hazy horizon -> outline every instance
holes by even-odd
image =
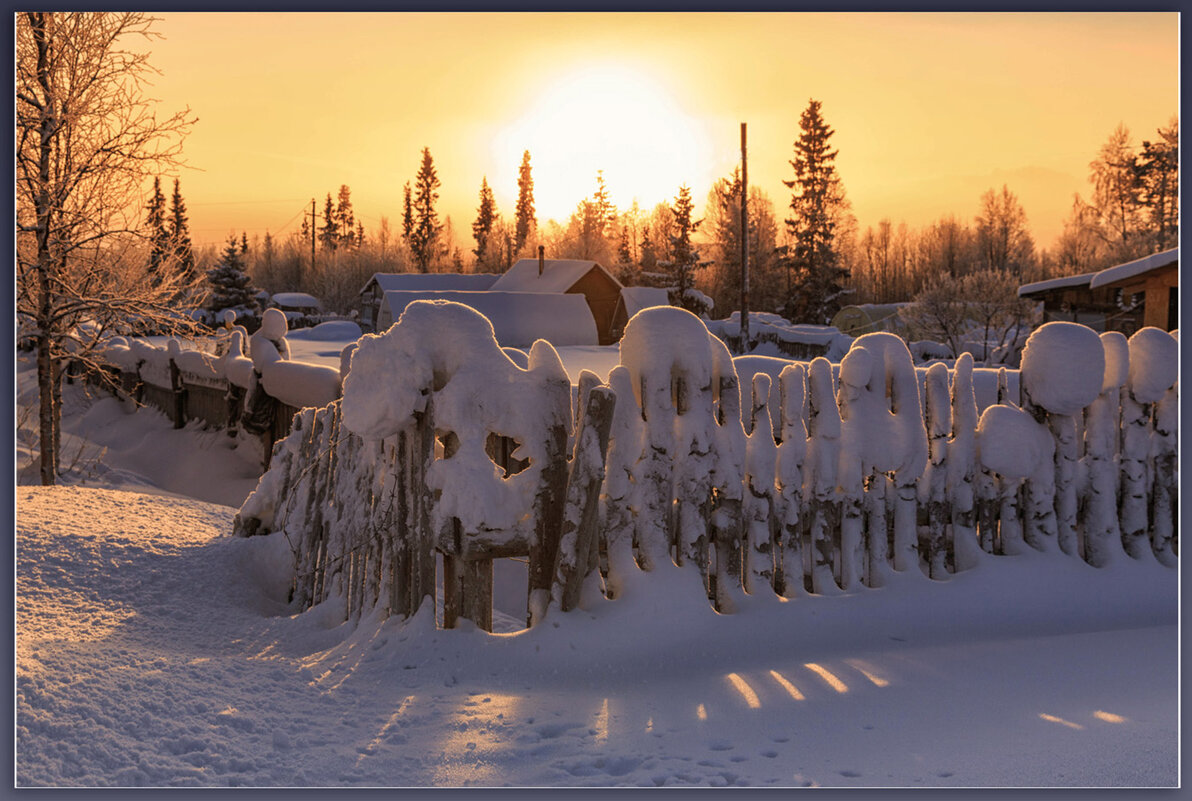
[[[229,232],[285,236],[301,227],[302,213],[346,183],[366,232],[376,232],[384,215],[399,229],[403,184],[415,176],[422,147],[429,147],[441,180],[439,214],[451,217],[459,244],[469,242],[481,180],[487,177],[501,214],[512,217],[521,152],[530,150],[538,218],[565,221],[580,200],[594,192],[598,169],[620,210],[636,199],[647,211],[688,184],[700,207],[714,180],[728,175],[739,160],[739,123],[749,123],[749,182],[769,194],[780,220],[789,199],[790,160],[800,114],[811,97],[820,101],[839,153],[836,163],[861,230],[885,218],[917,228],[949,214],[971,223],[983,192],[1006,185],[1019,197],[1038,247],[1051,247],[1078,192],[1088,197],[1088,164],[1120,121],[1140,144],[1179,111],[1178,13],[221,13],[162,14],[150,61],[162,73],[148,90],[169,111],[186,106],[200,119],[185,143],[182,188],[197,245],[219,244]]]

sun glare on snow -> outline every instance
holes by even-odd
[[[714,177],[706,173],[713,151],[702,124],[684,112],[661,84],[641,70],[617,64],[598,64],[580,68],[549,80],[532,104],[497,136],[493,144],[495,163],[502,165],[495,186],[516,187],[516,172],[524,150],[530,151],[536,210],[540,222],[550,218],[564,222],[582,198],[590,197],[596,188],[596,172],[602,171],[612,202],[623,210],[636,198],[646,211],[658,202],[671,200],[684,182],[693,187],[706,186]]]

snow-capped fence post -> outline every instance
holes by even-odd
[[[717,375],[716,418],[717,457],[714,464],[715,497],[711,505],[709,526],[711,541],[715,549],[715,564],[709,580],[709,593],[717,610],[724,611],[731,609],[730,588],[741,586],[741,555],[744,520],[743,506],[744,485],[743,476],[739,473],[744,445],[744,431],[741,413],[742,395],[738,377],[735,371],[724,371]]]
[[[1127,380],[1129,363],[1128,343],[1123,333],[1110,331],[1100,334],[1106,358],[1106,366],[1101,393],[1085,411],[1085,462],[1088,478],[1086,486],[1083,527],[1084,559],[1095,567],[1105,567],[1122,552],[1121,532],[1118,517],[1118,462],[1120,447],[1119,439],[1121,427],[1121,391]]]
[[[1152,546],[1160,561],[1168,565],[1174,565],[1178,552],[1178,484],[1177,480],[1178,458],[1178,439],[1177,432],[1179,412],[1178,389],[1177,383],[1166,391],[1163,398],[1155,404],[1152,460],[1154,467]]]
[[[638,511],[637,546],[638,558],[643,570],[650,572],[669,558],[673,510],[673,455],[674,410],[672,403],[672,376],[651,375],[643,372],[640,377],[641,410],[645,432],[645,450],[641,465],[641,484],[640,507]]]
[[[1155,327],[1144,327],[1128,338],[1129,364],[1127,389],[1122,395],[1121,506],[1120,521],[1124,547],[1131,558],[1141,558],[1149,551],[1157,554],[1168,548],[1164,541],[1150,542],[1148,535],[1153,490],[1148,474],[1152,452],[1152,417],[1155,406],[1175,383],[1178,376],[1178,347],[1173,336]],[[1156,531],[1156,538],[1162,536]]]
[[[545,613],[549,602],[562,523],[568,472],[566,448],[570,434],[571,404],[571,388],[567,376],[564,372],[561,376],[553,376],[544,379],[542,392],[544,419],[541,424],[545,428],[542,445],[544,461],[533,504],[534,529],[529,547],[528,615],[527,624],[532,627]],[[533,369],[536,362],[536,346],[531,352],[530,364]],[[556,363],[559,357],[551,351]]]
[[[435,387],[422,387],[424,402],[423,410],[414,412],[415,425],[410,444],[408,470],[410,475],[412,526],[410,530],[410,614],[417,613],[428,596],[433,610],[436,594],[435,533],[432,529],[433,492],[425,479],[436,455],[436,439],[434,419],[434,395]]]
[[[575,447],[567,483],[562,526],[555,566],[555,579],[552,594],[563,613],[578,607],[584,580],[598,566],[596,545],[598,541],[598,503],[605,472],[605,461],[617,395],[609,387],[590,386],[587,392],[580,395],[583,413],[575,433]]]
[[[603,500],[602,530],[606,539],[608,570],[605,587],[607,596],[612,599],[619,595],[628,572],[637,570],[633,553],[635,492],[638,484],[632,478],[642,451],[643,418],[634,396],[631,377],[627,368],[619,365],[609,373],[608,384],[616,396],[610,433],[610,443],[606,458]]]
[[[186,424],[185,412],[185,391],[182,381],[180,371],[172,353],[169,362],[169,371],[170,387],[172,395],[172,411],[171,415],[174,429],[182,429]],[[172,339],[170,343],[176,352],[177,346],[177,341]]]
[[[750,422],[748,433],[745,484],[748,494],[745,500],[745,515],[747,530],[746,564],[743,575],[746,593],[759,593],[764,586],[774,590],[775,572],[775,556],[773,514],[777,450],[769,408],[771,393],[771,380],[769,374],[759,373],[753,376],[752,383]]]
[[[811,362],[808,379],[809,411],[808,427],[809,441],[804,480],[804,489],[808,507],[807,511],[808,543],[810,547],[810,591],[819,594],[834,592],[834,558],[838,550],[834,541],[840,528],[841,502],[836,490],[841,420],[836,402],[830,363],[821,356]]]
[[[781,420],[781,441],[777,453],[777,475],[778,491],[776,515],[779,519],[780,535],[775,568],[775,591],[784,596],[796,595],[804,590],[804,572],[802,541],[802,474],[807,445],[807,433],[805,420],[806,370],[803,364],[785,365],[779,376]]]
[[[948,511],[947,485],[948,459],[948,437],[952,427],[947,368],[938,361],[928,369],[925,378],[925,411],[929,458],[921,484],[920,498],[926,509],[927,522],[926,537],[920,537],[920,546],[926,560],[930,579],[946,578],[949,551],[947,539]]]
[[[1020,554],[1025,546],[1022,517],[1024,505],[1024,492],[1021,480],[1000,475],[995,482],[998,494],[997,501],[997,516],[998,542],[997,553],[1005,555]],[[1019,385],[1019,397],[1012,397],[1009,385],[1007,368],[1003,367],[998,370],[997,395],[997,404],[1018,407],[1021,402],[1021,381]]]
[[[975,461],[975,437],[978,418],[972,375],[973,360],[971,354],[964,353],[957,359],[952,376],[951,392],[952,436],[948,446],[948,489],[951,505],[951,550],[953,558],[953,567],[957,572],[973,568],[977,565],[982,547],[977,543],[976,533],[977,529],[975,491],[978,472]]]

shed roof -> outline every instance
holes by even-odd
[[[1088,287],[1091,278],[1097,273],[1087,273],[1079,275],[1060,277],[1019,286],[1017,293],[1019,297],[1024,297],[1039,293],[1073,287]]]
[[[544,339],[557,346],[584,345],[598,345],[598,338],[595,321],[585,298],[578,294],[549,294],[525,292],[478,291],[398,291],[385,291],[385,301],[394,320],[398,319],[408,304],[416,300],[435,300],[452,301],[467,305],[486,317],[492,324],[498,342],[504,347],[528,347],[537,339]]]
[[[388,291],[481,291],[489,289],[500,276],[492,273],[465,274],[461,273],[375,273],[361,291],[366,292],[375,283],[383,292]]]
[[[1090,281],[1089,286],[1093,289],[1106,286],[1130,279],[1147,272],[1178,262],[1178,247],[1169,250],[1160,252],[1147,257],[1105,269],[1095,274]]]
[[[596,268],[605,273],[614,284],[620,286],[619,282],[598,263],[590,260],[550,259],[544,261],[542,275],[539,274],[539,259],[521,259],[495,281],[490,288],[494,291],[528,292],[539,293],[564,293],[569,290],[592,269]]]

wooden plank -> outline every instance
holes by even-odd
[[[585,411],[576,434],[576,443],[566,490],[563,521],[555,562],[553,595],[564,613],[578,606],[584,579],[597,564],[592,558],[593,544],[596,540],[598,503],[616,398],[615,393],[609,387],[590,387],[585,402]]]
[[[544,612],[549,601],[554,575],[554,567],[562,525],[564,500],[568,475],[567,453],[568,425],[571,412],[571,394],[569,380],[551,380],[546,389],[547,416],[544,421],[544,462],[534,502],[534,540],[530,543],[529,558],[527,626],[533,626]]]

